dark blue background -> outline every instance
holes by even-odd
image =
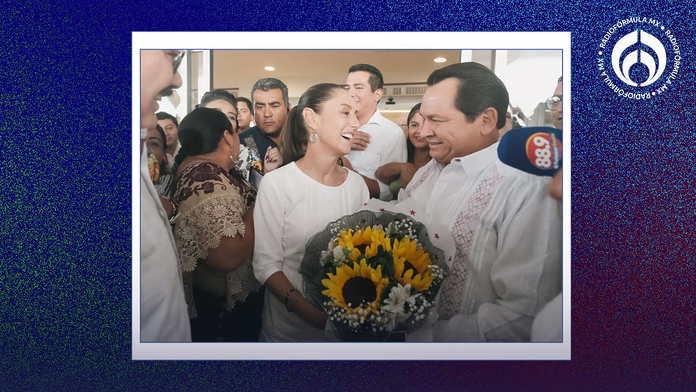
[[[2,52],[0,138],[0,212],[0,389],[116,389],[163,390],[196,388],[255,389],[385,389],[408,387],[425,390],[495,387],[499,389],[691,389],[696,376],[695,321],[695,215],[694,43],[696,14],[685,2],[520,2],[459,2],[416,4],[401,1],[358,3],[327,1],[223,2],[210,0],[200,4],[179,1],[138,3],[115,2],[83,3],[60,1],[53,4],[4,3],[0,10]],[[556,362],[503,361],[487,362],[177,362],[131,361],[131,31],[275,31],[572,31],[572,361]],[[602,36],[616,21],[633,15],[657,18],[677,34],[683,57],[676,84],[665,94],[645,102],[619,98],[606,87],[595,68],[596,48]]]

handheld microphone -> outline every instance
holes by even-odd
[[[530,174],[541,176],[553,176],[562,163],[562,131],[551,127],[526,127],[513,129],[504,134],[499,143],[498,150],[498,158],[507,165]]]

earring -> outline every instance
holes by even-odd
[[[318,140],[318,136],[317,131],[315,128],[310,136],[309,141],[312,143],[316,143]]]

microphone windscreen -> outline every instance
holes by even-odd
[[[551,127],[526,127],[511,130],[504,134],[499,143],[498,150],[499,159],[507,165],[533,175],[546,176],[553,176],[562,163],[562,131]]]

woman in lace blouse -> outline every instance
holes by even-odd
[[[234,168],[239,155],[239,142],[236,122],[230,122],[227,116],[218,110],[202,107],[194,110],[182,120],[179,129],[180,150],[176,158],[177,169],[176,176],[177,185],[173,200],[178,214],[174,219],[174,234],[180,258],[193,341],[257,341],[260,328],[260,317],[263,304],[263,292],[253,274],[250,257],[254,246],[254,231],[252,212],[256,194],[254,190],[239,174]]]

